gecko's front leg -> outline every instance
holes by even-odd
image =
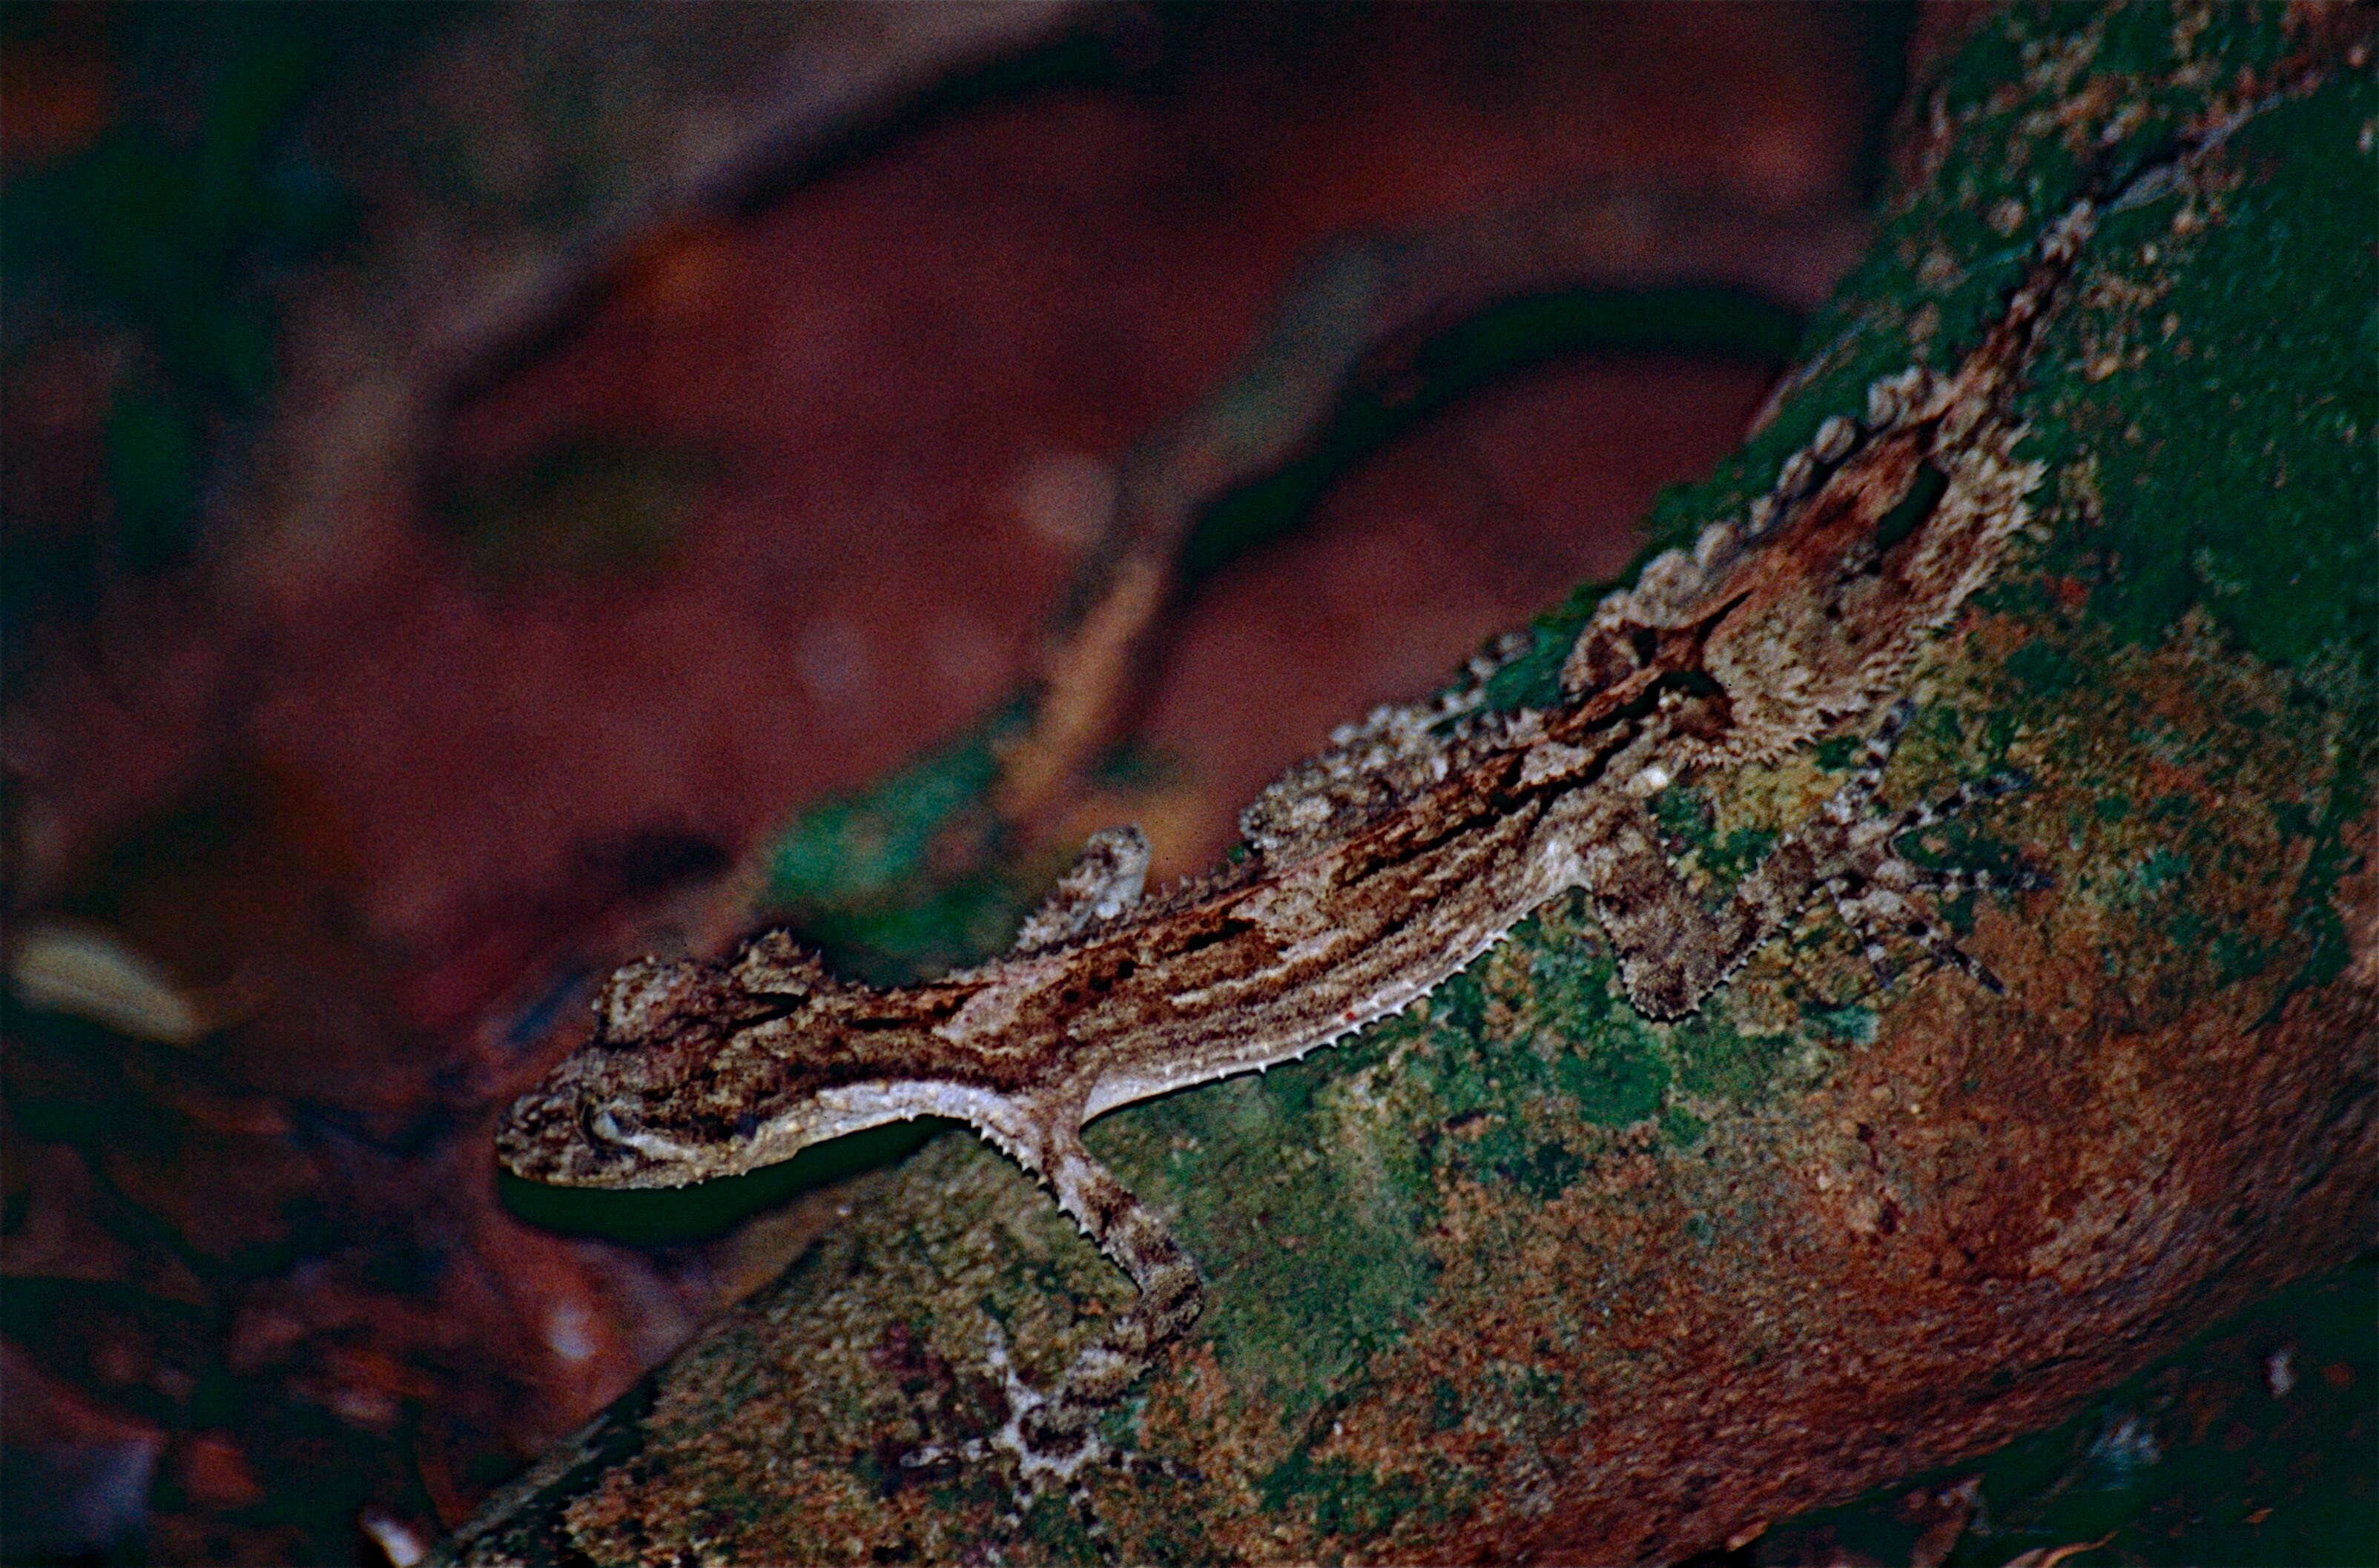
[[[1131,1278],[1139,1293],[1134,1303],[1078,1353],[1053,1390],[1039,1390],[1016,1371],[996,1325],[990,1331],[986,1359],[1002,1380],[1008,1409],[1002,1427],[988,1436],[955,1445],[928,1444],[907,1455],[902,1463],[917,1468],[948,1459],[980,1460],[1005,1454],[1017,1472],[1015,1504],[1008,1521],[1013,1527],[1036,1495],[1055,1491],[1066,1495],[1094,1540],[1104,1537],[1104,1527],[1088,1502],[1088,1471],[1102,1465],[1181,1476],[1194,1474],[1173,1462],[1145,1458],[1111,1446],[1095,1431],[1094,1421],[1148,1371],[1159,1350],[1192,1325],[1202,1309],[1202,1284],[1195,1265],[1156,1214],[1091,1155],[1071,1128],[1072,1117],[1062,1115],[1041,1123],[1049,1134],[1038,1146],[1019,1151],[1020,1162],[1047,1178],[1061,1206],[1096,1245]]]
[[[1049,1182],[1061,1206],[1101,1250],[1130,1277],[1141,1293],[1134,1306],[1078,1356],[1055,1393],[1040,1399],[1031,1417],[1020,1425],[1019,1462],[1027,1478],[1049,1473],[1068,1481],[1097,1445],[1089,1427],[1098,1410],[1116,1402],[1146,1369],[1156,1349],[1191,1325],[1201,1310],[1202,1288],[1196,1269],[1157,1215],[1090,1155],[1079,1138],[1083,1114],[1081,1099],[1069,1094],[1035,1109],[1035,1146],[1023,1153],[1025,1161]],[[1024,954],[1073,937],[1127,912],[1141,897],[1150,856],[1148,843],[1136,826],[1095,833],[1047,899],[1024,923],[1014,947]]]
[[[2022,789],[2029,780],[2006,772],[1960,789],[1938,802],[1887,813],[1875,808],[1874,794],[1914,703],[1903,698],[1890,706],[1866,745],[1861,762],[1816,817],[1787,833],[1716,911],[1707,909],[1668,859],[1648,811],[1636,803],[1597,822],[1597,837],[1578,851],[1578,878],[1619,956],[1620,979],[1633,1004],[1648,1018],[1672,1019],[1687,1015],[1822,891],[1855,935],[1881,982],[1892,979],[1888,939],[1913,940],[1996,994],[1999,980],[1906,895],[1978,887],[2036,888],[2049,885],[2045,874],[2028,871],[1999,878],[1974,872],[1935,872],[1914,865],[1898,853],[1898,839],[1976,803]]]
[[[1202,1285],[1195,1264],[1169,1233],[1160,1217],[1089,1154],[1076,1137],[1064,1139],[1048,1171],[1059,1202],[1100,1248],[1129,1275],[1140,1292],[1134,1305],[1078,1356],[1040,1423],[1053,1435],[1086,1428],[1097,1410],[1118,1400],[1147,1368],[1156,1351],[1191,1326],[1202,1309]]]
[[[1017,1468],[1017,1515],[1037,1492],[1063,1490],[1095,1538],[1105,1533],[1086,1500],[1087,1471],[1105,1463],[1180,1474],[1183,1467],[1123,1453],[1104,1442],[1093,1428],[1100,1412],[1120,1400],[1150,1368],[1157,1352],[1193,1324],[1202,1308],[1202,1285],[1196,1267],[1156,1214],[1089,1153],[1080,1139],[1083,1097],[1058,1092],[978,1128],[1048,1183],[1062,1208],[1139,1290],[1135,1303],[1079,1353],[1055,1386],[1045,1393],[1018,1374],[995,1327],[988,1358],[1005,1385],[1008,1417],[996,1433],[956,1446],[926,1445],[904,1461],[914,1467],[946,1458],[982,1459],[1004,1453]],[[1127,912],[1141,896],[1149,857],[1148,844],[1136,826],[1094,834],[1078,860],[1020,929],[1014,951],[1026,955],[1070,940]]]

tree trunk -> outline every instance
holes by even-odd
[[[1997,15],[1911,103],[1898,151],[1902,182],[1872,254],[1817,322],[1775,415],[1718,476],[1659,506],[1654,548],[1680,542],[1766,488],[1781,459],[1902,364],[1952,365],[1996,311],[2038,225],[2068,205],[2098,158],[2131,159],[2277,93],[2181,185],[2105,219],[2022,397],[2044,480],[2028,534],[1914,672],[1919,710],[1883,788],[1906,803],[2013,764],[2034,783],[1934,841],[1950,861],[2047,870],[2050,891],[1975,894],[1949,911],[2007,991],[1923,963],[1881,985],[1839,920],[1814,911],[1688,1019],[1654,1025],[1629,1008],[1584,906],[1558,901],[1413,1010],[1292,1067],[1124,1109],[1091,1128],[1092,1148],[1169,1220],[1208,1278],[1206,1315],[1108,1422],[1116,1440],[1197,1475],[1103,1475],[1094,1504],[1124,1560],[1669,1560],[2041,1427],[2249,1300],[2370,1245],[2379,1188],[2379,897],[2371,803],[2379,722],[2373,299],[2379,296],[2367,12],[2152,6]],[[995,1319],[1028,1373],[1051,1377],[1129,1288],[1012,1164],[956,1134],[851,1187],[848,1219],[775,1286],[710,1332],[487,1509],[448,1549],[465,1562],[1091,1558],[1095,1543],[1053,1502],[1002,1541],[1009,1478],[991,1468],[905,1470],[903,1452],[990,1430],[1003,1415],[983,1347]],[[1672,790],[1660,810],[1712,899],[1831,788],[1825,750]],[[1557,654],[1596,597],[1585,591],[1536,633]]]

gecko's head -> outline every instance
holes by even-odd
[[[550,1184],[613,1188],[674,1187],[736,1174],[787,1157],[807,1144],[851,1130],[848,1118],[816,1098],[838,1079],[830,1016],[859,989],[838,984],[780,933],[755,939],[729,964],[644,959],[622,967],[608,979],[594,1003],[595,1028],[589,1041],[505,1111],[497,1132],[498,1157],[516,1176]]]

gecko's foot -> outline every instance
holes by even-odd
[[[1873,795],[1900,732],[1914,708],[1906,698],[1891,707],[1870,739],[1861,766],[1829,802],[1826,814],[1845,830],[1844,864],[1822,883],[1840,916],[1861,942],[1864,956],[1882,985],[1889,985],[1898,972],[1890,954],[1892,940],[1914,941],[1937,960],[1957,968],[1992,994],[2004,994],[2004,983],[1983,962],[1965,951],[1931,911],[1909,896],[1952,897],[1974,891],[2030,891],[2055,886],[2048,873],[2023,866],[2009,871],[1922,866],[1903,857],[1899,841],[1979,804],[2028,789],[2031,778],[2018,770],[2007,770],[1960,787],[1936,802],[1890,813],[1876,809]]]

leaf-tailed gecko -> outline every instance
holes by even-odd
[[[1913,368],[1872,383],[1861,416],[1829,418],[1743,517],[1711,525],[1690,551],[1668,551],[1597,608],[1566,657],[1555,707],[1500,713],[1487,704],[1487,681],[1528,640],[1508,638],[1434,702],[1380,710],[1266,790],[1242,815],[1245,857],[1210,877],[1142,898],[1147,846],[1132,828],[1101,833],[1005,957],[912,987],[880,990],[835,978],[781,931],[755,938],[725,963],[642,960],[619,969],[600,991],[592,1039],[502,1118],[498,1150],[512,1171],[543,1182],[617,1188],[676,1186],[752,1171],[823,1140],[920,1115],[962,1120],[1051,1188],[1058,1202],[1140,1293],[1047,1391],[1006,1369],[1011,1411],[1003,1430],[970,1447],[1006,1453],[1023,1489],[1079,1485],[1083,1466],[1114,1455],[1092,1427],[1202,1310],[1201,1274],[1160,1218],[1084,1149],[1081,1127],[1115,1107],[1302,1056],[1425,995],[1553,897],[1582,889],[1614,950],[1626,995],[1648,1018],[1686,1015],[1823,892],[1888,977],[1887,939],[1910,938],[1994,990],[1999,983],[1927,917],[1911,895],[1980,880],[1917,870],[1894,845],[1942,814],[2021,783],[2002,775],[1932,806],[1885,813],[1872,796],[1908,711],[1907,672],[1921,645],[1993,571],[2043,469],[2019,457],[2011,393],[2106,203],[2083,198],[2034,241],[2023,277],[1977,345],[1949,373]],[[1871,734],[1865,759],[1817,815],[1787,832],[1718,909],[1706,908],[1665,854],[1646,801],[1713,766],[1772,760],[1865,716]]]

